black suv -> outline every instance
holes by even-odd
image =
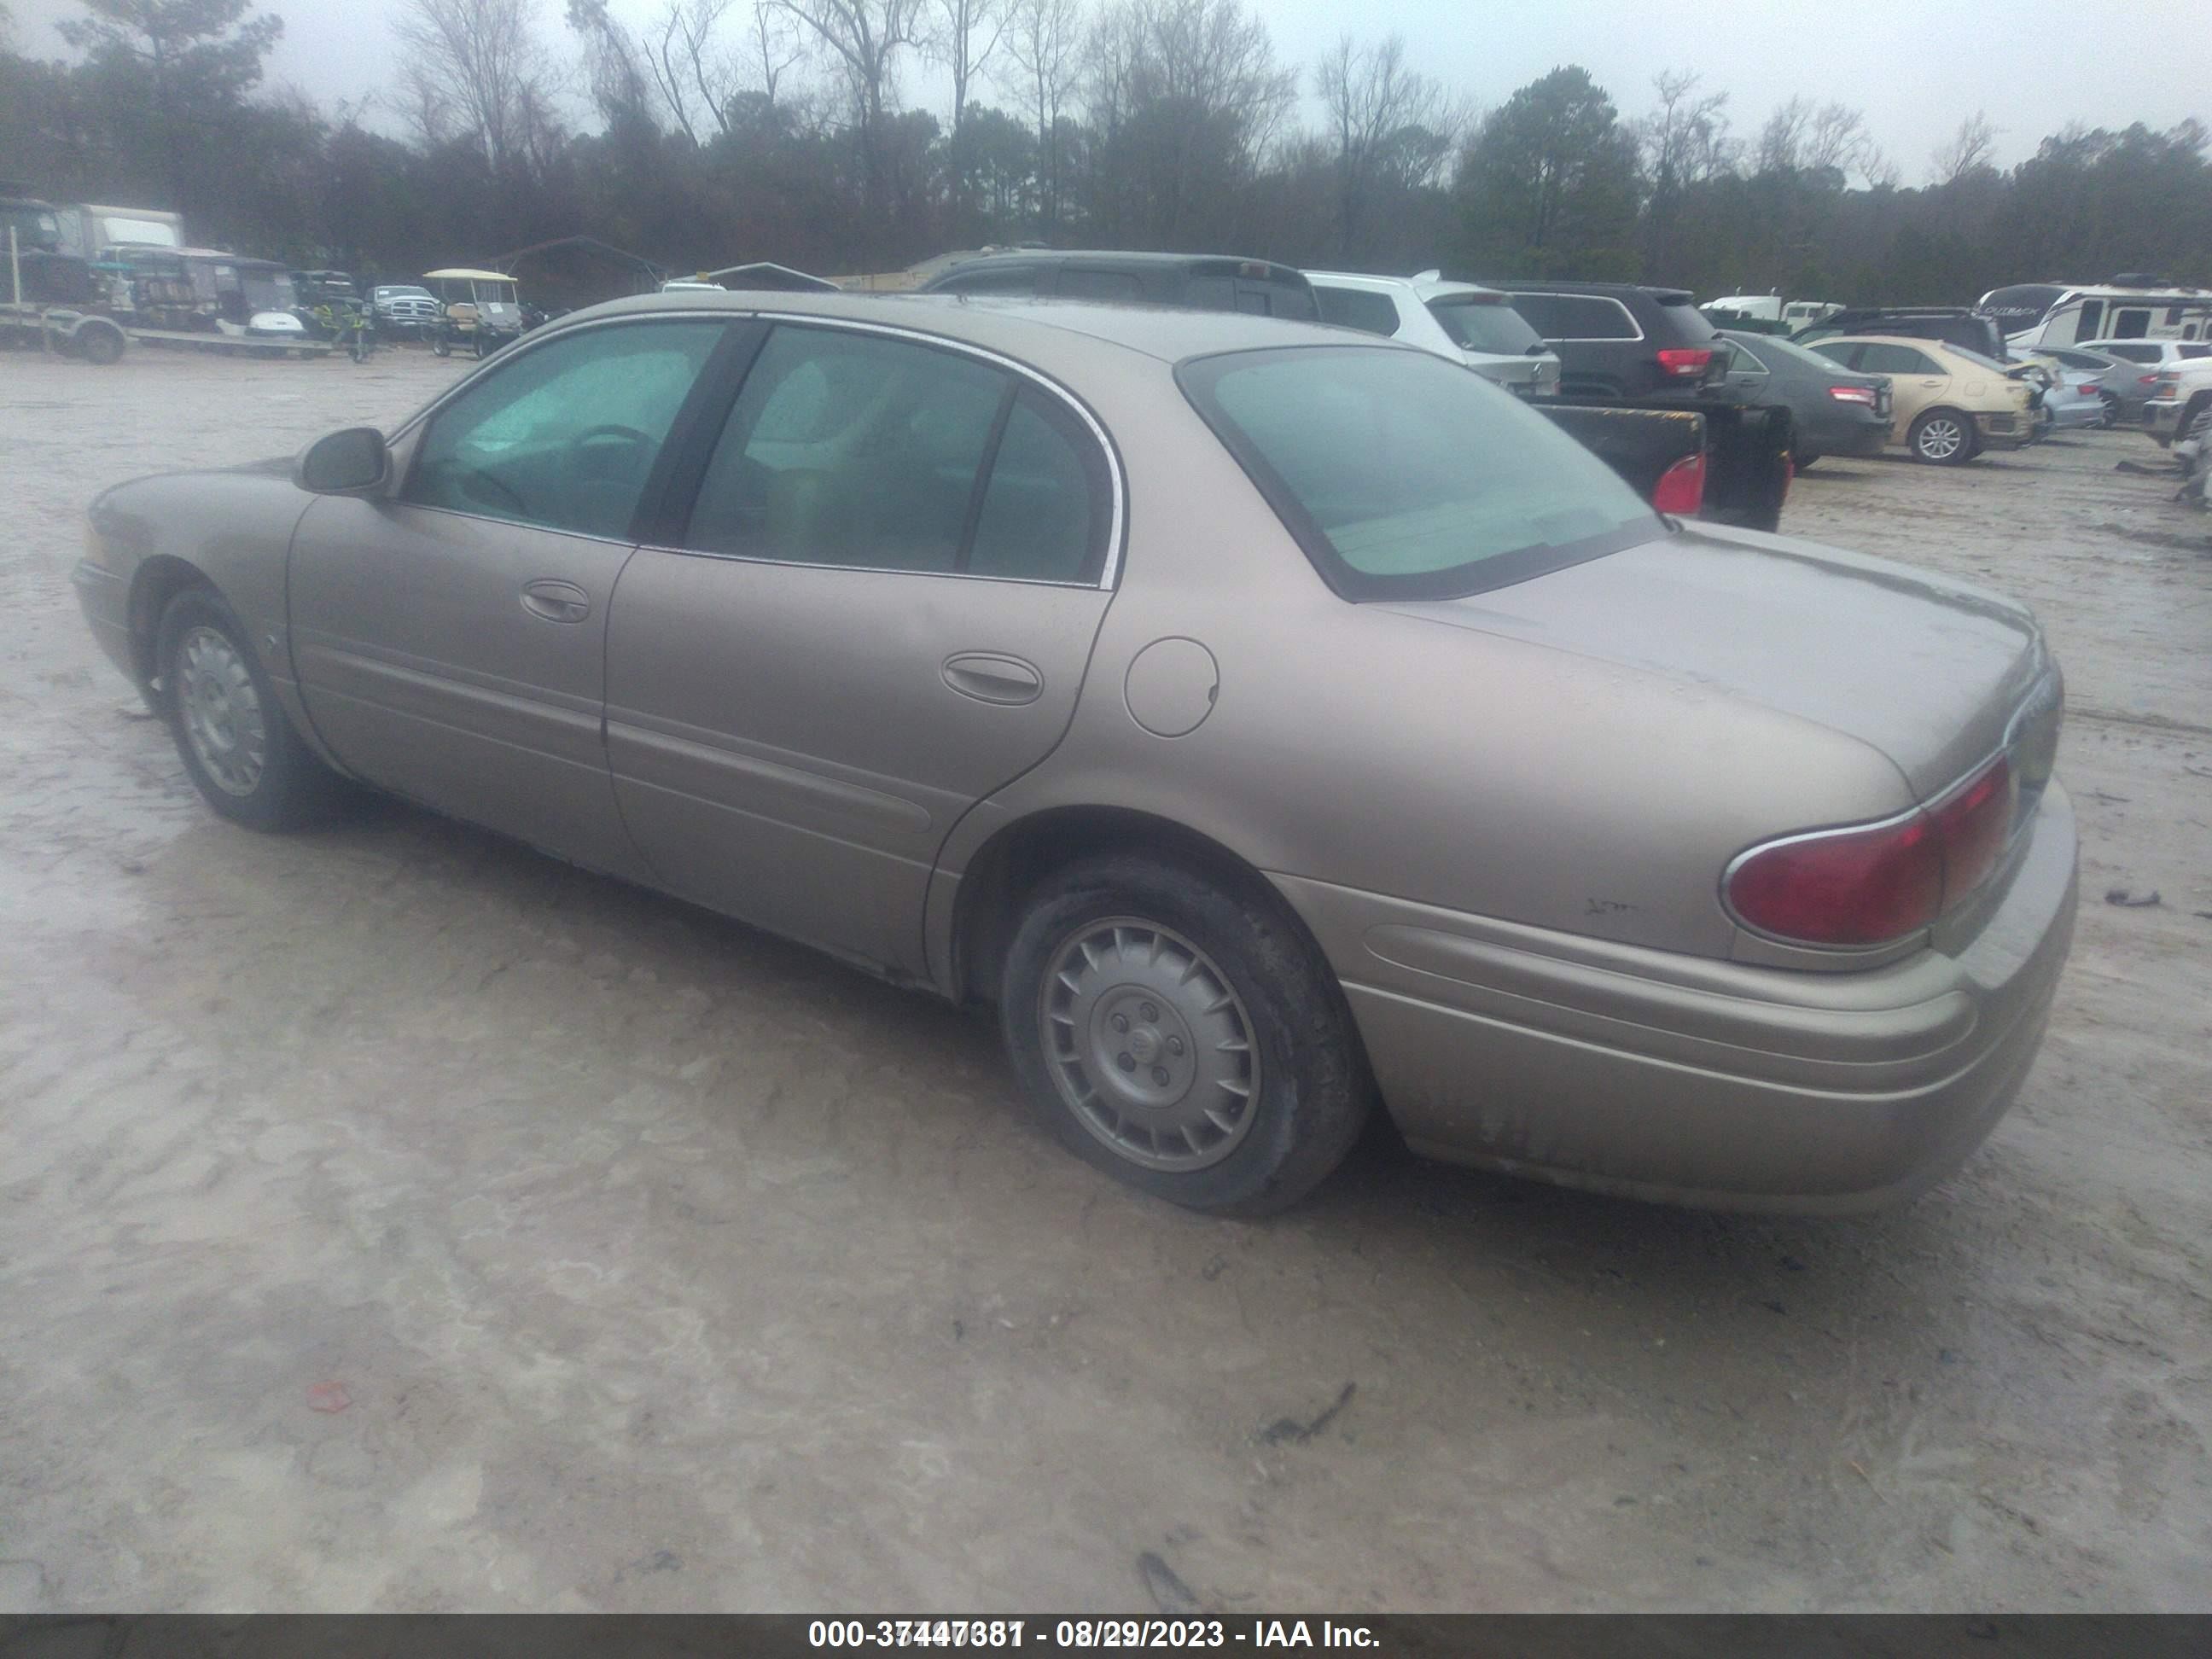
[[[1931,339],[1973,351],[2002,363],[2011,360],[1998,319],[1985,312],[1966,307],[1865,307],[1845,309],[1799,331],[1790,337],[1802,345],[1844,335],[1874,335]]]
[[[1716,350],[1714,329],[1686,290],[1623,283],[1571,283],[1546,280],[1485,281],[1484,285],[1501,289],[1561,360],[1563,395],[1587,398],[1639,399],[1654,396],[1692,394],[1724,389],[1726,352]]]
[[[919,292],[1006,296],[1038,296],[1251,313],[1319,322],[1320,311],[1312,289],[1301,270],[1268,262],[1230,257],[1147,252],[1024,250],[981,254],[960,262],[921,287]]]

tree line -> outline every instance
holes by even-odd
[[[830,274],[890,270],[947,249],[1011,241],[1235,252],[1310,266],[1631,280],[1866,302],[1964,301],[1999,283],[2148,271],[2212,284],[2212,174],[2205,127],[2062,128],[2009,169],[1991,164],[2000,114],[1972,113],[1910,183],[1851,106],[1808,94],[1739,131],[1728,94],[1688,71],[1661,71],[1626,111],[1581,67],[1561,66],[1480,111],[1470,94],[1419,71],[1402,40],[1344,38],[1315,64],[1285,63],[1246,0],[668,0],[647,27],[626,26],[602,0],[570,0],[556,19],[532,0],[405,0],[398,15],[398,78],[364,105],[328,108],[264,79],[283,21],[245,0],[82,0],[83,15],[59,26],[71,59],[40,54],[0,5],[0,180],[48,198],[177,208],[197,239],[241,252],[395,277],[582,233],[678,271],[762,258]],[[902,88],[925,69],[952,89],[945,118],[905,102]]]

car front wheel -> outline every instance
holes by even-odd
[[[1925,411],[1913,422],[1908,434],[1908,448],[1917,461],[1936,465],[1960,465],[1972,459],[1978,449],[1971,418],[1948,408]]]
[[[289,721],[262,667],[247,645],[246,628],[213,589],[195,586],[175,596],[163,613],[157,640],[162,707],[187,772],[209,804],[227,818],[257,830],[277,832],[319,821],[337,801],[344,786],[305,745]]]
[[[1270,894],[1237,890],[1179,865],[1129,854],[1085,861],[1048,878],[1031,896],[1010,949],[1001,984],[1000,1018],[1008,1050],[1028,1097],[1060,1139],[1079,1155],[1129,1185],[1188,1207],[1220,1214],[1257,1215],[1280,1210],[1303,1197],[1334,1170],[1355,1141],[1369,1111],[1372,1088],[1347,1006],[1316,949]]]

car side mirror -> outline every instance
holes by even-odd
[[[303,490],[323,495],[362,495],[382,485],[389,471],[386,439],[377,428],[360,427],[335,431],[310,444],[295,459],[292,481]]]

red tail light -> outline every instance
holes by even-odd
[[[1790,940],[1818,945],[1867,946],[1893,941],[1925,927],[1966,897],[1997,866],[2008,839],[2015,798],[2009,763],[2002,757],[1935,804],[1881,823],[1786,837],[1742,854],[1731,866],[1723,882],[1729,908],[1751,928]]]
[[[1875,388],[1853,386],[1832,386],[1828,388],[1828,395],[1835,400],[1872,407],[1877,402]]]
[[[1657,350],[1656,358],[1663,374],[1670,378],[1702,379],[1707,374],[1715,353],[1710,349],[1672,348]]]
[[[2156,386],[2163,377],[2157,373],[2154,373],[2142,375],[2139,377],[2139,384],[2144,386]]]
[[[1705,459],[1703,451],[1674,462],[1660,477],[1652,496],[1652,504],[1657,511],[1678,517],[1694,517],[1700,511],[1705,479]]]

